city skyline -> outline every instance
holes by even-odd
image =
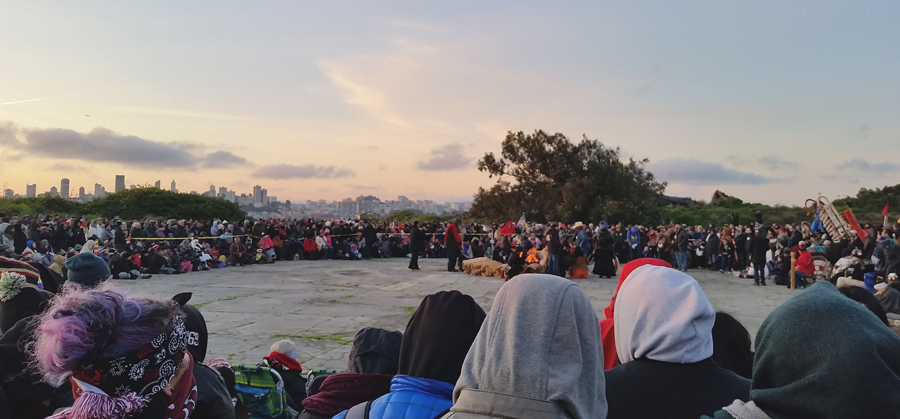
[[[562,133],[577,142],[583,135],[620,149],[624,158],[649,159],[648,169],[668,184],[666,195],[708,199],[716,188],[749,202],[795,205],[821,193],[833,199],[897,182],[900,164],[891,159],[900,140],[900,59],[895,18],[900,14],[900,2],[884,0],[805,2],[752,2],[660,1],[553,3],[535,1],[374,3],[354,0],[308,4],[288,1],[223,3],[206,0],[167,4],[99,0],[87,4],[47,0],[5,3],[0,23],[0,57],[12,64],[0,67],[0,178],[17,187],[36,182],[44,191],[64,177],[86,189],[98,179],[112,191],[108,173],[128,171],[130,182],[119,187],[177,178],[179,189],[205,191],[210,183],[245,190],[264,183],[268,194],[293,198],[415,194],[429,199],[459,201],[496,182],[476,168],[476,160],[488,152],[499,153],[507,131]]]

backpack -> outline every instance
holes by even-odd
[[[267,367],[254,365],[237,364],[232,366],[235,376],[235,388],[238,398],[248,408],[251,419],[288,419],[290,414],[283,380],[278,372]]]

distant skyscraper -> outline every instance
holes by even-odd
[[[123,175],[116,175],[115,186],[115,190],[116,192],[120,191],[125,190],[126,186],[125,181],[125,176]]]
[[[161,189],[161,182],[162,181],[158,180],[155,183],[155,188],[157,189]]]
[[[259,203],[263,203],[262,196],[262,187],[259,185],[255,185],[253,188],[253,196],[254,202]]]
[[[65,198],[69,198],[70,184],[70,180],[67,178],[62,178],[61,181],[60,191],[60,195]]]
[[[222,186],[224,187],[218,187],[218,197],[222,198],[226,197],[227,191],[227,187]]]
[[[214,185],[210,185],[209,190],[209,192],[210,196],[215,197],[216,195],[216,189]]]
[[[102,198],[106,196],[107,194],[105,189],[101,184],[97,183],[95,183],[93,196],[95,197],[93,198]]]
[[[171,181],[170,190],[172,192],[177,193],[178,191],[176,187],[176,183],[175,180],[173,180]]]
[[[26,187],[26,197],[35,197],[36,195],[36,184],[27,184]]]
[[[54,185],[49,191],[49,195],[52,196],[58,196],[59,194],[58,190]]]
[[[85,189],[84,187],[80,187],[79,190],[78,198],[83,201],[85,198]]]
[[[4,192],[4,197],[9,199],[14,198],[15,194],[13,190],[11,189],[5,189]]]

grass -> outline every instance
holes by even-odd
[[[314,340],[318,341],[323,340],[333,341],[341,345],[346,345],[351,344],[355,339],[344,334],[336,333],[337,334],[323,335],[309,335],[287,334],[277,334],[270,336],[274,339],[281,339],[290,338]]]
[[[417,308],[418,307],[412,306],[404,306],[403,308],[406,313],[409,314],[414,314]]]
[[[354,296],[352,295],[346,295],[339,298],[330,300],[327,302],[332,303],[338,303],[342,300],[346,299],[351,298]]]

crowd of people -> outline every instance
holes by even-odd
[[[364,327],[356,336],[345,372],[329,375],[313,393],[307,385],[293,342],[276,341],[260,364],[280,373],[292,418],[380,419],[575,418],[900,418],[900,336],[889,320],[900,313],[900,252],[894,226],[868,226],[866,239],[832,241],[824,233],[791,226],[740,225],[695,227],[673,224],[657,227],[576,223],[539,225],[413,224],[302,220],[262,220],[233,223],[221,220],[130,221],[39,216],[0,223],[0,262],[0,419],[42,418],[65,419],[133,418],[137,419],[246,418],[249,412],[237,391],[234,369],[225,359],[205,360],[208,334],[204,317],[186,292],[167,299],[128,294],[106,281],[111,278],[130,279],[247,264],[334,257],[351,259],[410,256],[410,269],[418,269],[416,257],[446,257],[451,272],[466,258],[491,257],[515,267],[539,251],[546,260],[546,274],[510,274],[487,313],[470,295],[446,290],[424,297],[403,332]],[[793,276],[799,288],[808,288],[769,313],[752,346],[749,334],[736,318],[714,309],[697,282],[683,271],[703,268],[753,277],[759,285]],[[577,283],[562,277],[586,269],[589,256],[597,276],[618,276],[618,286],[601,320]],[[315,253],[303,249],[309,239],[316,244]]]
[[[900,336],[867,303],[872,294],[854,285],[839,290],[826,280],[817,282],[773,310],[760,327],[753,350],[749,333],[733,316],[715,310],[695,280],[659,258],[638,258],[624,265],[615,294],[599,320],[592,303],[575,282],[550,274],[521,274],[502,284],[487,313],[472,297],[458,291],[442,291],[424,297],[403,332],[367,327],[356,334],[345,371],[328,375],[314,391],[307,384],[293,341],[276,341],[260,363],[279,373],[291,413],[280,418],[334,419],[643,418],[897,418],[900,411]],[[4,270],[0,286],[0,311],[8,318],[8,307],[24,308],[0,336],[0,418],[104,419],[117,418],[151,419],[248,418],[249,408],[237,391],[235,368],[223,359],[206,360],[208,334],[204,317],[186,292],[167,299],[128,294],[101,279],[63,284],[57,295],[40,289],[15,267]]]

